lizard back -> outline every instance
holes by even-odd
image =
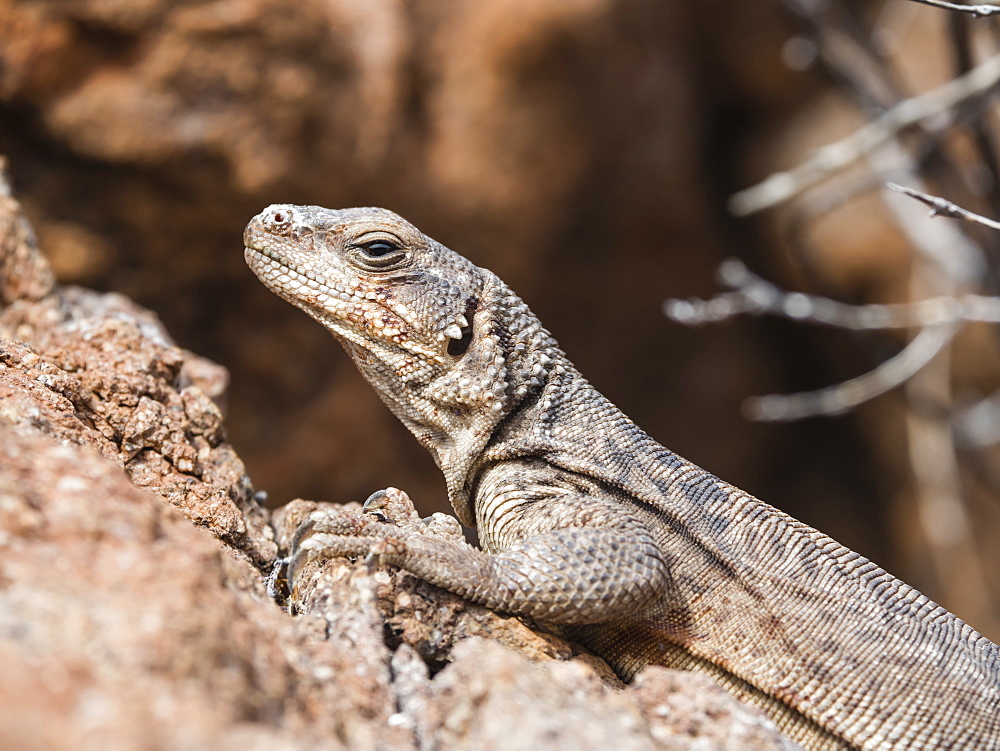
[[[508,462],[517,457],[537,457],[568,472],[592,478],[607,487],[609,493],[648,516],[669,559],[680,563],[672,568],[673,587],[668,595],[633,617],[618,622],[570,627],[562,630],[602,655],[628,680],[648,663],[695,670],[711,675],[744,700],[765,708],[784,732],[817,748],[843,746],[843,739],[865,748],[1000,748],[1000,653],[997,646],[964,622],[867,559],[807,525],[723,481],[656,443],[564,361],[561,376],[549,381],[537,399],[523,401],[483,453],[483,463]]]

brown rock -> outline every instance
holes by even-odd
[[[9,424],[95,449],[124,468],[135,484],[152,490],[259,564],[273,558],[276,549],[241,462],[226,440],[221,411],[208,394],[220,395],[227,379],[223,368],[177,347],[154,315],[114,293],[102,295],[81,288],[51,287],[51,275],[17,203],[8,196],[0,206],[0,267],[12,272],[0,278],[0,299],[13,301],[0,311],[0,392],[4,397],[0,413]]]
[[[34,233],[26,218],[20,205],[12,196],[6,172],[7,160],[0,156],[0,255],[0,305],[6,305],[20,299],[37,300],[49,292],[54,284],[54,277],[48,264],[40,255]]]
[[[221,412],[192,377],[219,368],[202,362],[190,369],[186,364],[201,359],[176,347],[153,316],[117,295],[101,295],[78,288],[59,288],[38,302],[19,301],[0,312],[0,360],[6,367],[0,371],[0,386],[12,400],[3,408],[10,423],[34,427],[40,410],[51,435],[95,448],[124,468],[137,486],[149,488],[183,510],[192,519],[260,563],[274,557],[275,547],[267,538],[263,516],[254,499],[242,463],[225,440]],[[256,528],[249,534],[248,523]],[[208,380],[210,390],[217,384]]]
[[[371,745],[371,719],[385,703],[375,693],[326,678],[355,669],[360,661],[337,640],[327,641],[308,619],[289,619],[263,596],[259,574],[161,500],[131,484],[119,468],[91,450],[5,425],[0,426],[0,714],[0,748],[157,748],[262,746],[279,740],[291,748]],[[295,732],[278,732],[284,722]]]
[[[778,737],[771,723],[744,707],[708,679],[691,680],[695,675],[659,668],[650,672],[649,677],[624,693],[604,685],[587,666],[574,662],[551,662],[533,666],[514,653],[484,639],[470,639],[455,647],[452,662],[428,686],[415,719],[418,738],[430,746],[445,749],[482,748],[499,749],[576,748],[605,749],[733,749],[793,749],[797,746]],[[409,697],[402,702],[405,713]]]

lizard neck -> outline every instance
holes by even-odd
[[[404,369],[403,360],[414,355],[376,342],[365,346],[343,340],[344,346],[388,407],[429,451],[445,476],[450,500],[460,520],[468,526],[476,526],[471,491],[482,453],[497,429],[529,397],[541,391],[547,382],[554,362],[564,359],[555,342],[519,297],[490,272],[483,270],[482,283],[471,320],[471,338],[465,351],[457,354],[447,368]],[[402,380],[399,373],[409,371],[418,375]]]

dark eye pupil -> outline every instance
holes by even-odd
[[[373,257],[382,257],[396,250],[395,246],[386,242],[376,242],[365,246],[366,254]]]

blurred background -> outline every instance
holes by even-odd
[[[774,422],[748,420],[747,397],[828,387],[868,372],[908,349],[917,329],[855,331],[782,318],[735,318],[697,329],[673,322],[662,311],[667,298],[711,297],[720,290],[715,271],[730,256],[778,286],[855,304],[904,303],[934,295],[993,294],[1000,279],[1000,233],[942,218],[882,187],[887,178],[935,193],[973,210],[1000,218],[993,82],[960,78],[997,54],[997,23],[898,0],[701,0],[204,0],[0,0],[0,152],[62,282],[121,292],[156,311],[181,345],[228,366],[232,379],[226,407],[231,440],[274,506],[298,496],[331,501],[360,500],[387,484],[406,489],[424,513],[447,509],[443,480],[428,456],[384,408],[333,339],[316,323],[266,291],[242,262],[242,227],[269,202],[386,206],[505,280],[526,300],[593,384],[663,444],[877,561],[995,639],[1000,639],[1000,419],[991,397],[1000,384],[999,327],[955,321],[905,377],[875,376],[877,397],[855,406],[834,397],[834,415]],[[817,148],[851,136],[868,122],[878,132],[838,170]],[[810,168],[741,201],[729,197],[774,173],[805,162]]]

